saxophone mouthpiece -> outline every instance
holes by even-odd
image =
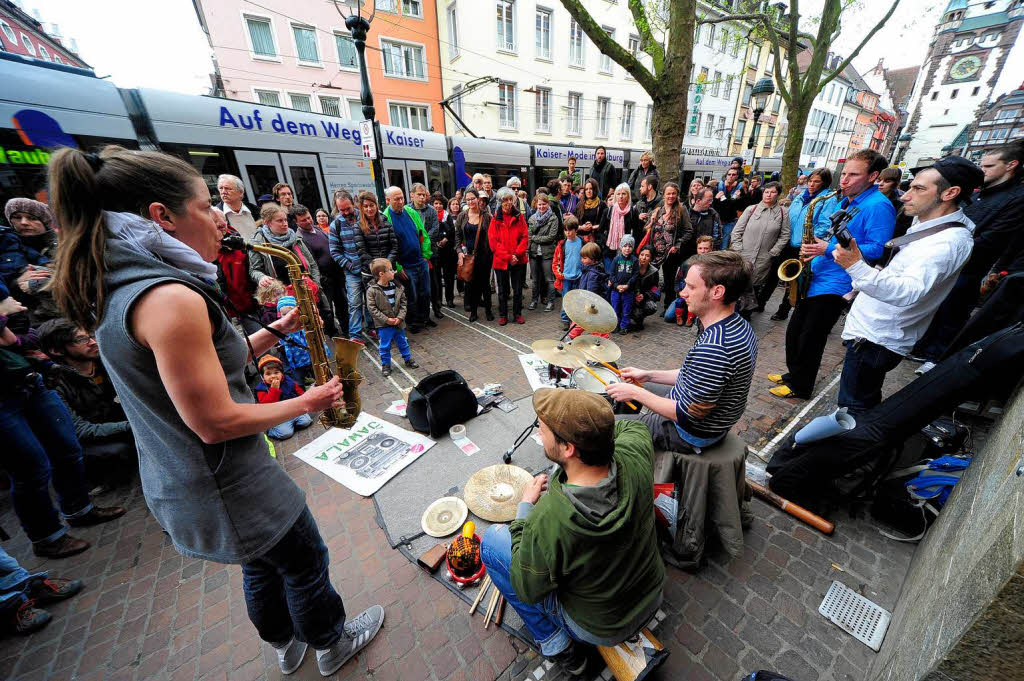
[[[220,244],[222,249],[233,251],[245,250],[249,250],[249,246],[241,235],[234,234],[230,234],[223,237]]]

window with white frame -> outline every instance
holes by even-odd
[[[430,129],[428,113],[428,107],[409,104],[401,104],[389,103],[389,114],[390,124],[394,126],[426,131]]]
[[[608,138],[610,98],[599,97],[597,100],[597,122],[596,137]]]
[[[722,140],[725,132],[726,122],[726,118],[723,116],[718,116],[718,126],[715,132],[715,137]]]
[[[63,60],[59,55],[55,54],[53,58],[55,62],[60,64],[64,64]]]
[[[461,94],[464,87],[460,84],[455,84],[452,89],[450,103],[451,108],[454,110],[455,114],[461,118],[463,115],[462,99]]]
[[[245,19],[253,55],[257,58],[279,59],[274,39],[271,21],[265,18],[247,16]]]
[[[8,40],[8,41],[14,45],[17,45],[17,37],[14,31],[10,25],[6,22],[0,20],[0,29]]]
[[[782,102],[782,96],[776,96],[773,103],[772,108],[772,112],[778,114],[780,110]]]
[[[447,7],[446,17],[447,17],[449,59],[453,59],[460,56],[458,23],[457,18],[457,4],[453,3]]]
[[[320,60],[315,29],[311,27],[292,24],[292,29],[296,47],[296,52],[299,64],[320,65]]]
[[[544,88],[535,88],[535,126],[537,132],[551,133],[551,113],[550,109],[551,97],[551,93],[550,89]]]
[[[732,36],[731,41],[731,56],[738,57],[741,46],[741,34],[738,32]]]
[[[714,73],[712,82],[710,88],[710,96],[719,96],[721,87],[722,77],[722,73],[719,71],[715,71]]]
[[[639,36],[631,34],[628,39],[628,51],[633,57],[637,57],[639,52],[639,43],[640,41]]]
[[[574,20],[570,20],[569,53],[569,62],[571,66],[584,67],[584,40],[582,27]]]
[[[765,70],[767,74],[773,73],[775,58],[775,54],[773,50],[769,48],[766,63]]]
[[[722,53],[726,52],[729,46],[730,33],[727,29],[723,28],[720,32],[719,42],[720,50]]]
[[[346,69],[354,69],[358,68],[358,56],[351,35],[338,32],[334,34],[338,56],[339,68]]]
[[[386,76],[411,79],[425,80],[424,52],[423,47],[389,40],[382,40],[381,42],[384,59],[384,72]]]
[[[349,119],[356,121],[360,121],[365,119],[362,113],[362,105],[360,100],[356,99],[348,99],[347,102]]]
[[[496,0],[496,15],[497,37],[496,46],[499,51],[515,52],[517,48],[515,29],[515,4],[514,0]]]
[[[567,134],[572,135],[579,135],[582,133],[581,104],[582,95],[580,93],[570,92],[567,99],[567,114],[566,118],[567,124]]]
[[[517,126],[516,105],[516,84],[508,82],[499,82],[498,86],[499,102],[499,128],[507,130],[515,130]]]
[[[540,59],[551,60],[551,22],[552,14],[551,10],[538,7],[535,13],[535,56]]]
[[[734,75],[727,75],[724,82],[724,86],[723,97],[730,100],[732,92]]]
[[[612,60],[610,56],[602,52],[600,57],[599,68],[600,72],[610,74],[612,71]],[[602,28],[611,39],[614,40],[614,29],[604,26]]]
[[[623,141],[632,139],[633,133],[633,122],[635,103],[626,100],[623,104],[620,132],[620,137]]]
[[[26,34],[20,33],[21,40],[24,47],[32,56],[36,56],[36,50],[34,45]]]
[[[50,56],[45,46],[41,45],[39,47],[39,56],[44,59],[50,60]]]
[[[652,140],[653,133],[652,129],[653,119],[653,105],[647,105],[644,124],[644,141],[648,142]]]
[[[713,47],[715,35],[715,30],[716,26],[714,24],[710,24],[705,26],[704,44],[709,47]]]
[[[698,76],[697,81],[699,83],[707,83],[709,79],[709,67],[700,67]]]
[[[291,108],[301,111],[312,112],[312,104],[310,95],[298,93],[289,93],[289,97],[291,102]]]
[[[264,90],[256,89],[255,93],[260,104],[272,106],[281,106],[280,96],[278,92],[270,90]]]
[[[775,135],[776,127],[774,126],[769,126],[767,130],[767,135],[764,144],[765,147],[770,147]]]
[[[321,95],[318,97],[321,110],[324,114],[341,117],[340,99],[341,98]]]
[[[375,0],[375,10],[397,13],[398,9],[398,0]]]
[[[712,137],[714,133],[714,126],[715,116],[711,114],[706,114],[705,127],[704,133],[706,137]]]
[[[402,0],[402,14],[406,16],[417,18],[423,18],[423,9],[421,0]]]

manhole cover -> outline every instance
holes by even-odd
[[[819,607],[819,612],[842,629],[877,652],[880,648],[891,619],[891,613],[851,589],[841,582],[833,581],[822,603]]]

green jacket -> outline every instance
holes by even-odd
[[[640,421],[617,421],[615,425],[615,448],[614,455],[617,502],[599,521],[581,512],[564,490],[565,475],[563,471],[549,481],[547,490],[527,516],[511,523],[511,583],[518,597],[525,602],[537,604],[553,591],[572,621],[591,634],[604,638],[612,638],[633,627],[638,628],[644,624],[640,619],[660,602],[665,571],[657,543],[653,502],[653,443],[647,427]]]
[[[577,170],[570,174],[568,170],[562,170],[559,174],[558,178],[559,180],[568,178],[574,187],[583,185],[583,171]]]
[[[403,211],[412,219],[418,233],[421,246],[422,257],[429,262],[433,254],[429,236],[424,226],[422,218],[417,210],[409,205],[405,205]],[[389,205],[383,212],[390,222],[392,220],[392,212]],[[396,263],[396,271],[401,271],[401,266]]]

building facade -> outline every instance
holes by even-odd
[[[978,162],[983,155],[1008,143],[1024,139],[1024,83],[1019,88],[998,98],[980,117],[966,147],[966,157]]]
[[[856,98],[858,90],[853,83],[855,71],[851,65],[824,87],[814,99],[805,128],[799,163],[802,168],[812,168],[835,164],[840,157],[844,157],[851,141],[857,117],[860,111]],[[825,72],[834,71],[844,59],[840,56],[830,53],[826,57]],[[804,50],[797,57],[801,72],[805,71],[811,60],[811,52]]]
[[[71,39],[66,46],[58,26],[50,23],[49,32],[41,21],[25,12],[18,6],[8,0],[0,0],[0,51],[2,51],[51,62],[84,68],[90,68],[88,64],[77,55],[77,47]]]
[[[1017,39],[1024,19],[1024,0],[998,0],[982,3],[965,0],[950,0],[933,35],[928,54],[915,83],[909,108],[910,116],[906,131],[911,135],[904,159],[909,167],[926,165],[953,151],[958,138],[966,142],[974,122],[988,106],[1011,52],[1023,50]]]
[[[770,42],[747,41],[742,52],[744,56],[738,81],[739,96],[733,115],[729,157],[743,156],[753,137],[756,156],[755,170],[776,171],[781,169],[781,154],[786,140],[787,128],[786,122],[787,108],[779,90],[775,75],[775,55]],[[763,77],[769,77],[775,84],[775,92],[768,102],[755,128],[753,120],[754,114],[753,87]],[[780,68],[784,75],[788,72],[787,61],[789,57],[788,45],[784,43],[780,45],[780,55],[783,62]]]
[[[284,0],[266,0],[257,5],[241,0],[193,0],[200,21],[209,36],[215,64],[214,95],[342,117],[362,121],[358,58],[343,16],[331,2],[297,3]],[[365,55],[377,119],[382,123],[428,131],[445,132],[445,120],[438,102],[442,100],[435,0],[376,0],[375,8],[364,5],[362,11],[376,10],[367,39]],[[344,11],[354,11],[354,3],[341,5]]]

